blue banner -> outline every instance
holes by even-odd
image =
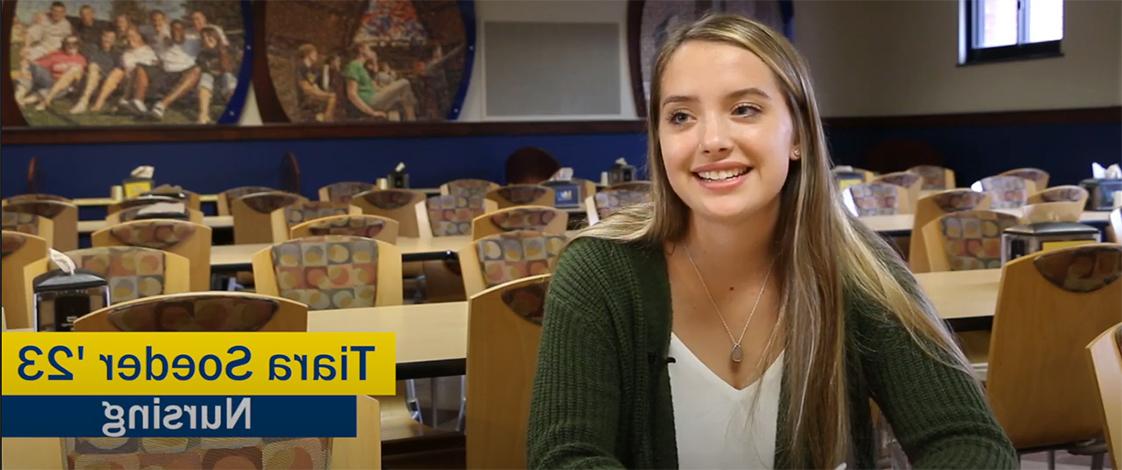
[[[4,437],[304,437],[356,437],[356,396],[2,396],[2,432]]]

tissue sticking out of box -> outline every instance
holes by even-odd
[[[1122,179],[1122,168],[1120,168],[1119,164],[1113,164],[1108,167],[1104,168],[1101,164],[1092,162],[1092,177],[1096,179]]]
[[[173,214],[186,213],[186,207],[184,203],[178,202],[160,202],[147,205],[138,211],[137,215],[143,218],[143,216],[151,214]]]
[[[550,177],[549,181],[570,181],[574,173],[573,169],[569,167],[563,167],[558,170]]]
[[[628,164],[625,158],[621,157],[615,160],[615,165],[620,166],[627,166]]]
[[[405,168],[405,164],[402,162],[400,162],[395,166],[394,171],[397,173],[401,173],[403,172]]]
[[[49,249],[49,258],[57,267],[69,275],[73,274],[76,268],[74,261],[67,255],[54,249]]]
[[[135,178],[152,179],[154,176],[154,167],[147,165],[142,165],[132,170],[130,174],[131,177]]]

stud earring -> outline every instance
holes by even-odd
[[[799,160],[801,155],[800,154],[800,150],[797,148],[796,147],[793,151],[793,155],[792,160]]]

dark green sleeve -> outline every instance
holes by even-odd
[[[869,387],[874,399],[885,415],[914,468],[961,468],[1012,469],[1020,466],[1017,454],[992,414],[979,387],[968,373],[940,362],[922,350],[894,315],[879,307],[858,301],[854,307],[858,309],[858,330],[868,348],[863,354],[864,368]],[[893,265],[896,276],[913,295],[922,296],[914,278],[902,265]]]
[[[619,360],[607,310],[605,279],[600,275],[605,269],[597,264],[604,259],[598,249],[605,242],[581,240],[573,244],[562,256],[552,279],[547,297],[537,372],[533,391],[528,432],[528,460],[530,468],[624,468],[615,456],[620,398]]]

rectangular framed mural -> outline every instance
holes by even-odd
[[[474,16],[472,2],[460,0],[336,0],[332,1],[270,1],[265,4],[265,42],[268,72],[276,99],[290,122],[305,123],[349,122],[354,123],[374,123],[453,120],[458,116],[466,89],[474,52]]]
[[[249,83],[251,26],[248,1],[236,0],[22,0],[15,3],[8,35],[9,54],[3,66],[11,85],[4,90],[12,95],[3,101],[15,104],[27,125],[68,127],[111,126],[198,125],[237,122]]]

